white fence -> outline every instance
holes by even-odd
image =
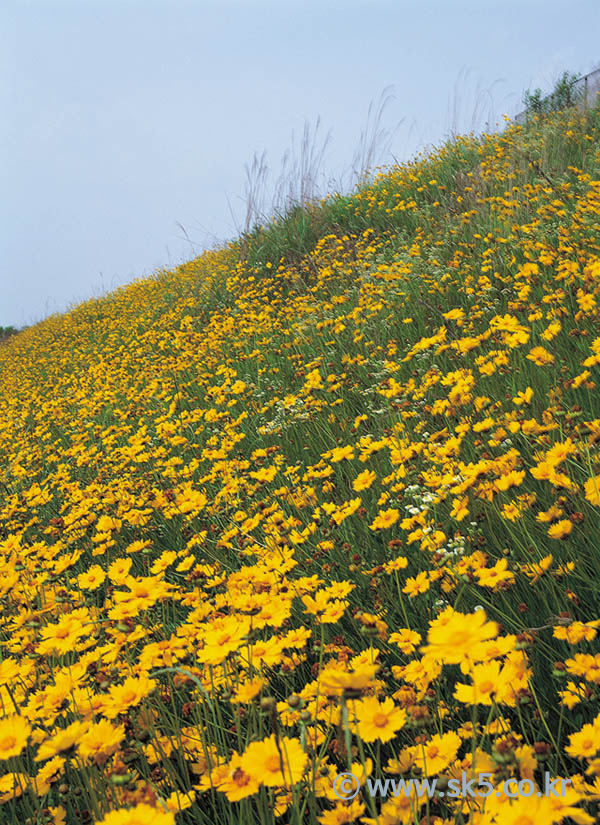
[[[581,109],[592,107],[597,104],[600,91],[600,68],[590,73],[577,79],[573,84],[571,88],[575,97],[575,101],[574,105]],[[517,115],[514,119],[517,124],[522,125],[526,123],[530,112],[526,110]],[[554,95],[550,94],[541,100],[542,106],[547,105],[551,110]]]

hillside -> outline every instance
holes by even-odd
[[[358,823],[591,823],[600,792],[599,530],[600,526],[600,112],[567,111],[493,135],[460,137],[410,163],[389,169],[353,193],[299,208],[237,242],[31,327],[0,345],[0,761],[0,822],[126,825]],[[437,790],[370,796],[377,779],[437,779]],[[439,792],[464,774],[495,791],[487,799]],[[562,797],[542,795],[546,774],[573,780]],[[351,772],[362,790],[346,801],[338,774]],[[512,800],[501,783],[512,777],[524,783]]]

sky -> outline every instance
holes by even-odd
[[[25,326],[133,280],[176,265],[239,234],[246,216],[246,171],[263,152],[272,183],[279,177],[283,154],[294,146],[298,158],[303,129],[308,122],[315,147],[323,150],[318,182],[323,193],[351,185],[353,162],[363,134],[373,129],[378,104],[385,102],[379,125],[382,131],[376,164],[406,160],[455,133],[490,129],[521,110],[523,90],[538,87],[549,92],[563,70],[583,74],[600,65],[600,3],[591,0],[311,0],[1,0],[0,27],[0,326]]]

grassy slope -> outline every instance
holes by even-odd
[[[597,296],[600,289],[600,118],[597,112],[566,113],[525,129],[510,127],[500,136],[460,138],[425,157],[391,170],[354,194],[300,209],[235,244],[32,327],[0,346],[0,600],[0,695],[12,730],[14,711],[30,720],[14,737],[33,736],[20,756],[7,747],[0,822],[20,821],[46,810],[69,823],[118,819],[110,811],[194,788],[177,822],[270,822],[290,804],[282,823],[374,821],[378,808],[366,797],[347,810],[331,793],[331,779],[353,760],[380,777],[389,759],[399,758],[405,775],[420,775],[417,736],[444,734],[445,760],[429,762],[431,776],[476,766],[494,772],[494,781],[547,769],[555,777],[583,773],[596,747],[568,738],[597,715],[598,647],[594,629],[578,624],[600,618],[598,570],[600,401],[595,381],[600,354]],[[407,713],[395,739],[371,740],[365,725],[375,656],[380,665],[376,693]],[[289,750],[294,790],[288,795],[256,748],[239,764],[235,756],[272,734]],[[499,648],[476,653],[479,607],[499,625]],[[455,801],[419,801],[414,814],[468,821]],[[446,644],[424,653],[419,642],[434,641],[448,604],[461,614]],[[331,669],[358,671],[347,683],[363,690],[340,697],[331,686]],[[384,803],[379,823],[406,821],[397,801]],[[478,704],[454,689],[473,677],[484,700]],[[92,749],[90,740],[110,741],[101,720],[118,728],[114,747]],[[171,671],[147,677],[170,665],[193,669],[197,682]],[[41,746],[41,740],[83,718],[84,724]],[[419,633],[414,644],[390,635],[404,628]],[[285,698],[301,693],[303,708],[290,710]],[[131,696],[117,687],[134,675]],[[495,810],[490,804],[480,822],[494,822]]]

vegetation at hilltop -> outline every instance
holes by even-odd
[[[126,825],[252,825],[444,823],[593,823],[600,793],[600,585],[598,580],[600,511],[600,112],[561,112],[499,134],[461,137],[407,164],[392,168],[354,192],[297,209],[226,247],[24,330],[0,347],[0,822]],[[370,798],[366,778],[437,778],[439,792]],[[491,782],[492,796],[454,798],[438,793],[462,773]],[[351,801],[336,795],[335,777],[350,770],[362,787]],[[544,772],[572,781],[564,796],[543,796]],[[510,777],[521,783],[522,794],[510,799],[501,784]]]
[[[0,343],[5,340],[16,334],[19,331],[12,326],[0,326]]]

